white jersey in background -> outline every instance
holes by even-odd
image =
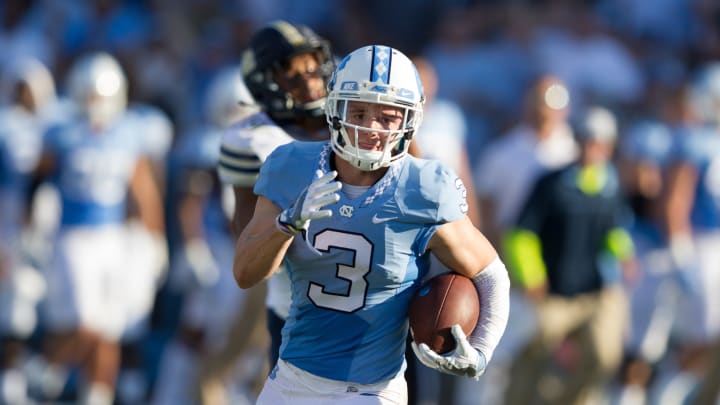
[[[295,140],[285,130],[276,124],[264,113],[257,113],[233,125],[226,130],[222,140],[219,164],[219,174],[222,182],[237,187],[253,188],[257,180],[260,168],[269,154],[279,146]],[[288,316],[291,296],[290,283],[286,273],[281,269],[272,277],[268,280],[268,290],[266,300],[266,306],[271,309],[279,316],[284,319]]]

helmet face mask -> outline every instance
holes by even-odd
[[[308,75],[315,75],[323,79],[322,88],[324,90],[334,67],[334,63],[328,42],[309,28],[301,25],[294,25],[284,21],[276,21],[259,30],[252,38],[249,48],[244,52],[242,60],[242,74],[248,88],[257,102],[275,120],[290,120],[309,117],[313,118],[322,117],[325,101],[324,94],[311,100],[297,96],[299,89],[306,86],[305,81],[309,79]],[[290,66],[291,59],[300,55],[310,55],[314,57],[318,66],[313,68],[314,72],[293,72]],[[284,74],[290,70],[289,75]]]
[[[425,99],[416,68],[408,58],[397,50],[384,46],[366,46],[351,53],[339,64],[328,86],[328,102],[326,108],[326,117],[330,127],[333,150],[342,158],[361,170],[368,171],[376,170],[388,166],[406,155],[413,135],[422,122],[422,105]],[[396,128],[381,128],[363,126],[357,125],[347,113],[352,102],[362,102],[374,105],[391,107],[400,113],[402,118]],[[369,150],[358,146],[361,132],[374,132],[384,139],[384,144],[381,150]]]

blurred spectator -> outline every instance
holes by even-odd
[[[482,216],[481,224],[485,234],[495,246],[501,247],[503,236],[515,222],[518,214],[537,178],[549,170],[556,169],[572,162],[577,154],[577,147],[567,120],[569,112],[569,93],[561,81],[551,76],[539,76],[528,90],[525,98],[523,119],[507,133],[488,144],[474,170],[474,179]],[[511,318],[517,320],[510,323],[496,353],[494,367],[489,369],[481,384],[485,387],[477,390],[488,403],[502,401],[502,392],[507,380],[505,374],[515,354],[530,336],[534,327],[534,314],[525,296],[513,288],[511,292]]]
[[[526,95],[524,117],[513,129],[488,145],[474,170],[475,186],[479,197],[484,233],[498,246],[504,230],[513,224],[517,214],[537,177],[545,170],[557,168],[572,161],[578,152],[567,119],[569,112],[570,94],[562,82],[553,76],[539,76]]]
[[[527,404],[535,400],[543,403],[580,404],[599,394],[619,366],[623,352],[623,337],[628,308],[621,282],[618,261],[629,266],[633,252],[632,242],[625,228],[627,213],[617,173],[611,162],[617,131],[615,118],[607,109],[592,107],[580,114],[574,129],[581,151],[578,160],[571,165],[544,175],[539,179],[518,218],[517,224],[507,236],[506,254],[512,264],[510,270],[516,283],[534,303],[538,319],[538,329],[530,342],[514,361],[506,396],[507,404]],[[552,369],[553,363],[565,373]],[[573,345],[566,344],[571,336]]]

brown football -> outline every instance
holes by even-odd
[[[477,291],[469,278],[456,273],[446,273],[433,278],[420,287],[410,302],[409,311],[409,323],[412,336],[416,343],[426,343],[431,349],[440,354],[452,351],[455,347],[455,341],[450,330],[452,325],[459,324],[467,336],[470,334],[476,325],[480,311]]]

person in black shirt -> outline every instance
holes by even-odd
[[[538,398],[541,402],[570,404],[581,403],[612,376],[621,362],[623,351],[623,336],[628,310],[627,301],[620,283],[622,275],[621,266],[632,262],[633,248],[629,234],[623,227],[627,212],[616,171],[611,161],[617,133],[615,119],[611,112],[601,107],[591,107],[579,115],[572,128],[581,147],[580,156],[576,162],[540,177],[519,216],[516,227],[507,234],[505,241],[513,282],[526,293],[535,304],[538,326],[536,333],[511,368],[512,387],[506,395],[507,404],[527,404]],[[560,368],[565,371],[558,389],[549,389],[551,378],[545,367],[553,363],[556,376]]]

